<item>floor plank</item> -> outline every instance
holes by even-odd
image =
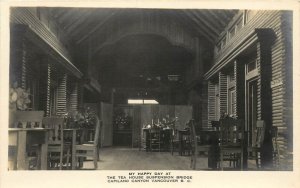
[[[101,148],[100,155],[100,160],[98,163],[98,170],[191,170],[190,165],[190,156],[179,156],[177,152],[173,155],[169,152],[153,152],[139,151],[138,149],[132,148],[112,147],[107,148]],[[208,170],[208,161],[207,157],[203,156],[199,156],[197,159],[197,170]],[[85,161],[83,167],[89,169],[93,168],[93,161]],[[256,169],[255,164],[250,162],[250,168]]]

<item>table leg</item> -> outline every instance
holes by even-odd
[[[72,170],[75,170],[76,164],[76,160],[75,156],[76,150],[75,152],[76,138],[76,130],[72,130]]]
[[[27,131],[19,131],[18,133],[17,148],[17,169],[20,170],[28,170],[28,164],[26,162],[27,155],[26,152],[26,143]]]
[[[45,137],[44,144],[41,145],[41,170],[47,170],[47,165],[48,149],[48,132],[45,132]]]
[[[179,134],[179,155],[182,156],[182,150],[183,142],[183,138],[182,134]]]

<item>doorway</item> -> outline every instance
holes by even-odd
[[[246,97],[247,98],[246,101],[247,101],[246,106],[246,116],[247,122],[246,120],[247,125],[246,129],[248,133],[248,140],[249,146],[253,146],[251,145],[255,144],[255,139],[254,135],[256,127],[257,115],[257,97],[258,99],[257,90],[258,86],[257,85],[257,79],[247,80]]]

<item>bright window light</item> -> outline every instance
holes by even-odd
[[[144,100],[144,104],[157,104],[159,103],[155,100]]]
[[[128,99],[128,104],[159,104],[156,100],[152,99],[145,100],[141,99]]]
[[[143,100],[141,99],[128,99],[128,104],[143,104]]]

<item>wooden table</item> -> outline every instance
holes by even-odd
[[[216,169],[219,157],[219,131],[214,129],[202,129],[199,131],[200,135],[200,142],[205,144],[209,144],[211,146],[209,151],[208,154],[208,167],[213,168],[211,169]]]
[[[161,137],[161,143],[162,141],[161,147],[161,151],[166,151],[170,149],[171,139],[172,129],[168,128],[162,128],[158,130]],[[150,142],[150,138],[151,128],[143,128],[143,136],[145,140],[145,147],[146,151],[151,151]]]
[[[21,170],[28,170],[29,166],[26,162],[27,154],[26,149],[26,145],[30,145],[37,144],[40,148],[41,154],[40,158],[41,160],[40,169],[43,170],[47,170],[47,163],[48,141],[48,131],[51,129],[41,128],[10,128],[8,129],[9,133],[9,146],[13,146],[17,147],[16,155],[16,159],[14,169]]]

